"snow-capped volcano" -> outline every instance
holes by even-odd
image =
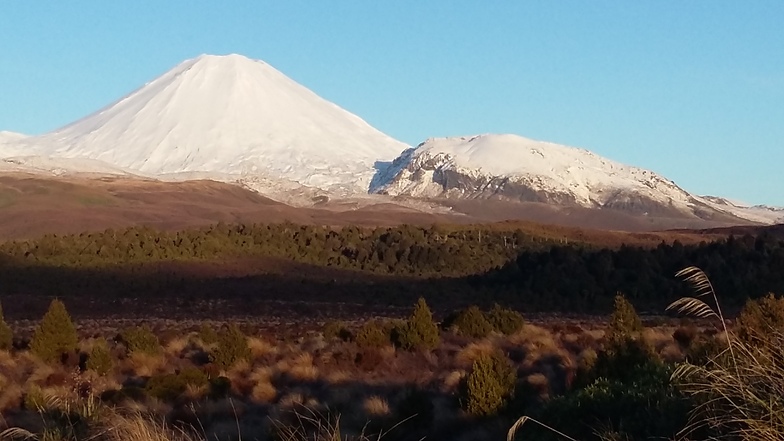
[[[390,161],[408,147],[375,129],[358,117],[323,99],[264,62],[237,55],[216,56],[203,55],[186,61],[122,99],[80,120],[45,135],[17,140],[15,150],[27,156],[38,155],[59,158],[88,158],[150,176],[190,173],[219,177],[224,180],[234,177],[252,181],[255,176],[267,180],[293,181],[303,185],[346,194],[367,192],[377,161]]]
[[[505,134],[499,135],[489,134],[467,137],[456,137],[429,139],[414,149],[407,150],[373,183],[372,191],[385,194],[432,198],[488,198],[573,205],[591,208],[610,208],[646,215],[713,217],[717,215],[727,215],[753,220],[743,214],[743,210],[722,210],[709,201],[692,195],[669,180],[653,172],[636,167],[629,166],[604,158],[586,150]]]

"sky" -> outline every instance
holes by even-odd
[[[595,0],[521,1],[390,1],[141,1],[126,2],[88,1],[57,2],[4,0],[0,2],[0,129],[34,135],[50,131],[98,110],[138,88],[184,60],[203,54],[240,54],[265,61],[304,86],[362,118],[386,134],[414,146],[428,138],[493,133],[512,133],[534,139],[584,148],[611,159],[658,172],[692,193],[717,195],[750,203],[784,206],[784,0],[609,1]]]

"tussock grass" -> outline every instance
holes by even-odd
[[[728,329],[715,292],[706,274],[696,267],[690,267],[678,272],[679,276],[692,285],[696,294],[694,297],[684,297],[672,303],[667,309],[691,316],[719,320],[724,331],[726,346],[717,353],[710,356],[705,364],[681,363],[672,375],[679,382],[682,390],[694,397],[698,404],[691,416],[689,424],[680,434],[686,436],[703,431],[717,435],[716,439],[733,439],[763,441],[784,439],[784,359],[780,350],[784,345],[784,331],[774,328],[756,330],[766,337],[751,344]],[[705,298],[713,301],[714,305],[709,305]]]

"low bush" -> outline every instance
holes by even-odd
[[[129,354],[137,353],[141,353],[149,355],[158,355],[163,351],[158,338],[147,325],[127,328],[120,333],[120,340],[125,346]]]
[[[218,339],[218,334],[213,327],[206,323],[203,323],[200,328],[198,335],[202,343],[209,346],[210,345],[217,343]]]
[[[218,338],[216,347],[210,354],[210,362],[222,369],[226,370],[241,360],[251,360],[252,354],[248,344],[247,338],[237,325],[232,324],[223,328],[218,334]]]
[[[12,330],[5,320],[2,310],[2,305],[0,305],[0,350],[8,350],[12,347],[13,343],[13,334]]]
[[[351,333],[346,326],[344,322],[332,320],[325,323],[323,330],[324,338],[328,341],[339,339],[345,341],[350,341],[352,337]]]
[[[388,326],[378,321],[372,320],[363,324],[357,332],[355,338],[355,342],[362,348],[379,348],[391,344],[391,331]]]
[[[484,314],[477,306],[471,306],[458,313],[451,322],[450,326],[456,329],[457,333],[462,336],[472,338],[484,338],[493,331],[493,327]]]
[[[511,335],[521,330],[524,324],[524,320],[522,315],[516,311],[502,307],[498,304],[495,304],[491,310],[486,315],[487,320],[495,330],[505,335]]]
[[[205,386],[209,384],[206,374],[197,368],[193,367],[188,367],[177,373],[173,374],[166,374],[154,376],[149,378],[145,387],[145,391],[151,396],[166,401],[171,401],[176,399],[183,394],[189,385],[198,387]]]
[[[86,368],[97,373],[98,375],[103,376],[107,375],[113,368],[113,359],[107,343],[105,339],[101,338],[96,340],[88,354],[86,364]]]

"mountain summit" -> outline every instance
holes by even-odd
[[[47,134],[22,140],[25,154],[69,158],[89,158],[152,176],[186,173],[209,178],[294,182],[303,185],[346,194],[367,192],[378,161],[390,161],[408,146],[375,129],[358,117],[325,100],[264,62],[233,54],[224,56],[204,55],[183,62],[124,98],[80,120]]]

